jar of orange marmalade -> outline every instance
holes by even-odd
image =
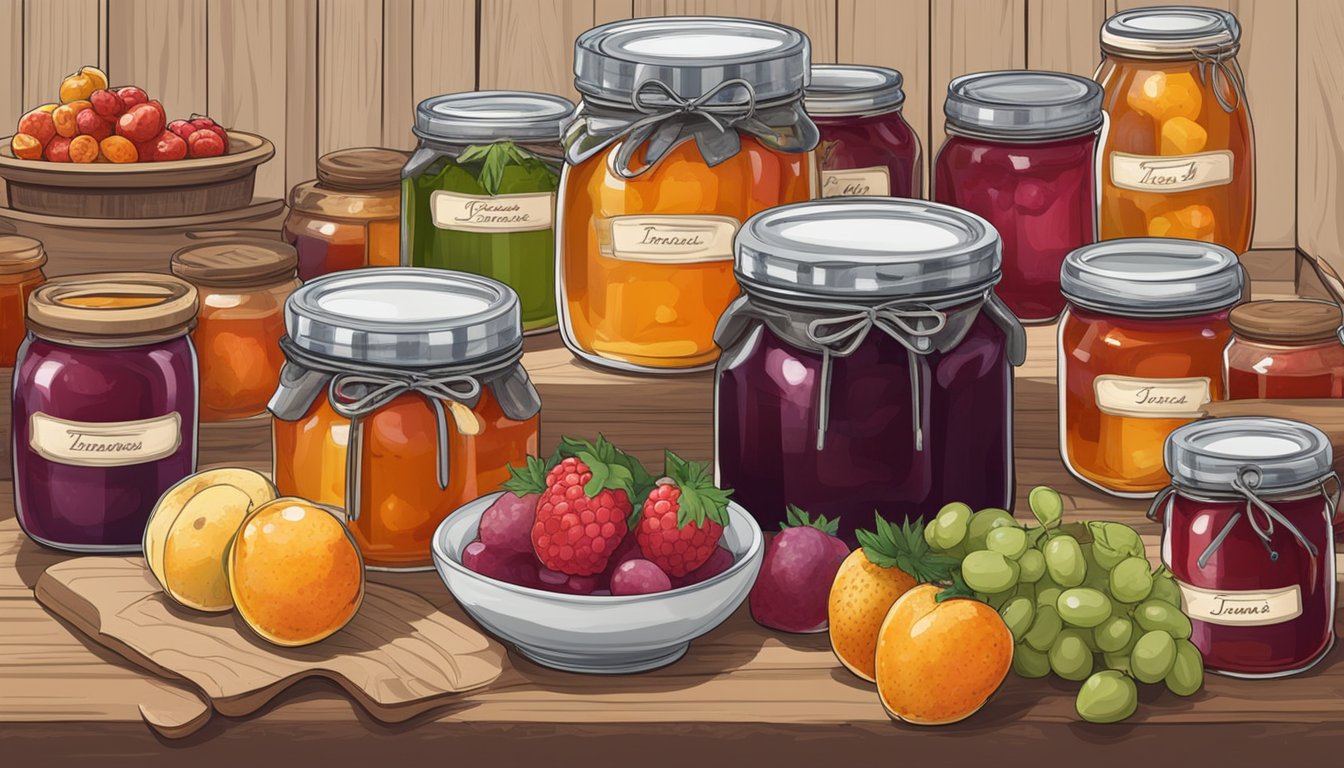
[[[1254,214],[1254,167],[1252,127],[1242,72],[1236,59],[1241,31],[1235,15],[1215,9],[1170,6],[1134,9],[1118,13],[1106,21],[1101,32],[1102,61],[1095,78],[1106,90],[1103,107],[1110,117],[1103,152],[1099,229],[1101,239],[1150,236],[1200,240],[1219,244],[1241,254],[1249,248]]]
[[[628,370],[702,369],[711,366],[719,355],[712,336],[719,317],[740,291],[733,275],[733,237],[745,219],[767,208],[812,197],[809,153],[818,143],[818,130],[802,108],[802,95],[809,78],[810,42],[799,30],[761,21],[719,18],[675,17],[619,21],[584,32],[575,43],[575,85],[584,98],[564,138],[567,165],[560,189],[558,294],[563,338],[574,354],[596,363]]]
[[[25,310],[28,299],[33,290],[45,280],[42,269],[47,259],[42,243],[36,239],[15,235],[0,235],[0,367],[14,367],[18,348],[26,335]]]
[[[1163,461],[1164,442],[1172,430],[1201,417],[1204,404],[1225,398],[1222,370],[1222,353],[1232,334],[1227,315],[1243,294],[1243,272],[1234,253],[1220,246],[1175,239],[1145,238],[1110,241],[1081,247],[1067,255],[1061,271],[1061,289],[1069,303],[1059,322],[1058,375],[1060,403],[1060,451],[1067,469],[1082,481],[1117,496],[1148,497],[1170,482]]]
[[[367,567],[394,570],[429,569],[431,536],[439,523],[462,504],[496,489],[509,475],[508,467],[537,452],[540,400],[521,364],[522,332],[518,297],[508,286],[486,278],[438,269],[374,268],[328,275],[309,282],[292,294],[285,306],[286,337],[280,341],[287,360],[270,407],[274,421],[274,481],[282,494],[344,508]]]

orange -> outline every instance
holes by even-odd
[[[828,601],[829,634],[833,651],[841,663],[856,675],[871,682],[875,680],[875,656],[880,628],[892,605],[904,594],[916,585],[916,580],[899,568],[878,566],[869,560],[863,548],[858,548],[844,560],[833,582]]]

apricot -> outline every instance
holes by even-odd
[[[28,160],[38,160],[42,157],[44,148],[42,143],[36,137],[23,133],[18,133],[11,140],[11,149],[16,158]]]
[[[137,162],[139,155],[135,145],[128,139],[122,136],[113,135],[103,139],[100,143],[100,148],[103,155],[112,163],[132,163]]]
[[[875,674],[875,652],[882,623],[892,605],[905,593],[916,586],[915,579],[899,568],[878,566],[869,560],[862,547],[853,551],[842,563],[834,579],[828,598],[828,626],[832,649],[839,661],[859,678],[872,682]]]
[[[1136,79],[1126,96],[1126,101],[1132,109],[1159,120],[1166,120],[1176,117],[1182,117],[1192,120],[1197,119],[1202,107],[1202,97],[1200,87],[1189,73],[1183,72],[1168,73],[1158,71]]]
[[[108,83],[106,74],[96,67],[90,66],[85,66],[76,72],[63,79],[59,91],[60,98],[63,103],[86,99],[95,91],[106,88]]]
[[[70,140],[68,153],[72,162],[79,163],[93,163],[99,155],[99,142],[95,137],[88,135],[80,135]]]
[[[73,108],[74,104],[63,104],[55,109],[51,115],[56,132],[61,136],[72,138],[78,134],[78,128],[77,117],[79,110]]]
[[[71,139],[59,135],[54,137],[47,143],[43,152],[43,157],[50,162],[71,162],[69,150]]]
[[[1160,132],[1160,154],[1165,155],[1187,155],[1197,153],[1203,150],[1207,142],[1208,135],[1206,130],[1199,124],[1185,117],[1177,116],[1163,121]]]
[[[126,109],[120,97],[114,91],[107,89],[99,89],[90,95],[89,99],[95,112],[104,118],[115,119]]]
[[[1208,241],[1212,241],[1216,223],[1212,208],[1197,204],[1166,212],[1151,219],[1148,224],[1148,232],[1150,237],[1164,237]]]
[[[89,136],[99,142],[114,133],[114,123],[102,117],[93,108],[79,112],[76,116],[76,124],[80,135]]]
[[[34,110],[51,114],[59,105],[55,103],[48,103],[39,106]]]
[[[43,111],[39,108],[24,114],[20,119],[18,125],[18,133],[28,135],[36,139],[41,145],[45,145],[57,132],[52,113]]]
[[[133,105],[117,119],[116,133],[134,142],[144,142],[155,138],[165,130],[165,119],[161,108],[150,103]]]

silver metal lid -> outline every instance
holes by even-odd
[[[628,101],[645,82],[658,81],[684,100],[697,99],[727,81],[741,79],[750,84],[757,102],[783,98],[799,93],[809,80],[810,43],[806,35],[794,28],[757,20],[714,17],[663,17],[623,20],[590,29],[576,38],[574,63],[575,87],[583,94],[611,100]],[[706,102],[710,104],[730,104],[745,101],[742,87],[724,87]],[[646,101],[656,103],[665,94],[646,92]]]
[[[414,133],[421,138],[450,142],[470,142],[486,140],[559,141],[563,128],[570,120],[576,108],[569,100],[556,95],[518,91],[483,91],[440,95],[423,100],[417,106]]]
[[[1210,8],[1183,6],[1158,6],[1123,11],[1111,16],[1101,27],[1100,41],[1103,52],[1144,57],[1188,56],[1192,51],[1217,52],[1237,48],[1240,38],[1240,26],[1236,16],[1229,12]]]
[[[1210,491],[1233,491],[1233,481],[1240,478],[1253,490],[1283,490],[1297,488],[1319,481],[1332,471],[1332,450],[1328,437],[1316,427],[1298,421],[1263,417],[1232,417],[1197,421],[1178,428],[1169,435],[1164,448],[1164,463],[1175,485]]]
[[[317,355],[367,364],[402,368],[447,366],[495,356],[520,345],[522,337],[519,301],[515,292],[504,284],[482,277],[447,270],[404,268],[374,268],[333,273],[310,281],[292,293],[285,305],[285,330],[295,346]]]
[[[1124,316],[1188,316],[1226,308],[1242,298],[1244,274],[1235,254],[1222,246],[1197,241],[1165,238],[1131,238],[1105,241],[1077,248],[1065,258],[1061,271],[1061,291],[1069,301],[1082,307]]]
[[[889,111],[900,108],[904,104],[903,76],[899,71],[885,67],[843,64],[814,64],[811,68],[811,80],[805,91],[805,111],[815,115],[842,115],[865,114]]]
[[[1041,140],[1081,134],[1097,130],[1103,122],[1102,102],[1103,90],[1095,81],[1070,74],[1040,71],[1001,71],[963,75],[950,81],[944,108],[949,132],[1010,140]]]
[[[964,294],[987,289],[1000,280],[1001,244],[996,230],[983,218],[951,206],[909,199],[878,197],[844,197],[774,207],[750,218],[735,236],[736,277],[746,288],[756,287],[822,296],[863,296],[888,298]]]

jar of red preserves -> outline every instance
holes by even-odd
[[[1173,484],[1156,498],[1149,515],[1163,523],[1161,558],[1180,586],[1182,606],[1192,623],[1191,640],[1201,652],[1208,670],[1240,677],[1280,677],[1304,671],[1318,662],[1333,645],[1336,598],[1336,557],[1331,529],[1339,498],[1339,478],[1332,469],[1331,443],[1321,431],[1304,423],[1276,418],[1224,418],[1197,422],[1173,431],[1163,453]]]
[[[1251,302],[1234,308],[1228,318],[1235,335],[1224,352],[1228,399],[1269,398],[1344,398],[1344,323],[1339,306],[1329,302],[1305,300]]]
[[[28,299],[33,290],[44,281],[43,266],[48,260],[41,242],[31,238],[15,235],[0,235],[0,366],[11,367],[15,364],[15,355],[26,333],[25,322],[25,310]]]
[[[389,267],[401,264],[401,170],[409,155],[398,150],[370,147],[336,150],[317,159],[317,179],[295,185],[289,195],[290,212],[284,224],[284,237],[298,251],[298,276],[306,281],[329,273],[366,267]]]
[[[905,99],[902,74],[897,70],[873,66],[845,65],[812,65],[810,83],[805,90],[805,108],[821,132],[821,138],[815,153],[819,169],[819,192],[821,197],[865,195],[877,196],[920,197],[922,184],[919,141],[901,112]]]

